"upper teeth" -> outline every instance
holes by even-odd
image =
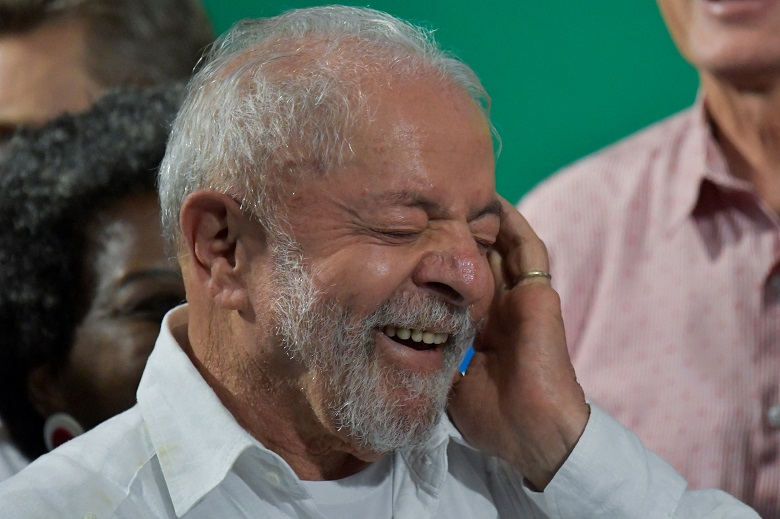
[[[448,339],[448,333],[439,333],[421,330],[417,329],[413,329],[388,325],[382,330],[388,337],[392,337],[396,336],[402,340],[410,339],[415,342],[421,342],[427,344],[444,344]]]

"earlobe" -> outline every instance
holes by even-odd
[[[27,392],[29,400],[35,409],[41,416],[45,418],[57,412],[62,412],[67,410],[67,403],[61,389],[55,368],[47,364],[32,369],[29,373],[27,381]]]
[[[198,283],[218,306],[233,310],[240,310],[247,301],[246,288],[242,274],[246,267],[246,263],[242,243],[245,221],[245,217],[237,202],[227,195],[211,191],[197,191],[187,197],[182,207],[180,220],[183,238],[191,259],[189,263],[194,275],[193,279]]]

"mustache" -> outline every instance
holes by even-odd
[[[370,330],[390,325],[402,327],[427,330],[449,334],[451,341],[457,344],[463,341],[471,341],[482,326],[482,321],[476,321],[471,314],[471,307],[458,306],[444,301],[428,292],[418,291],[403,291],[386,300],[375,310],[359,322],[355,321],[351,309],[332,300],[328,301],[323,292],[314,288],[310,275],[302,264],[298,245],[291,242],[274,245],[273,250],[277,273],[282,275],[276,280],[282,282],[282,288],[287,288],[286,292],[295,294],[298,302],[311,317],[324,322],[327,315],[338,316],[337,320],[345,330],[329,330],[340,335],[363,334]],[[284,314],[289,314],[290,309],[277,300],[275,309]],[[325,304],[317,310],[317,300]]]

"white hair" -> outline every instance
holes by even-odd
[[[474,72],[461,61],[440,49],[433,39],[432,32],[369,8],[329,6],[290,11],[273,18],[241,21],[215,43],[200,71],[192,78],[185,101],[173,127],[166,155],[161,165],[159,183],[164,232],[169,245],[175,247],[179,241],[179,212],[184,199],[195,190],[206,189],[229,194],[270,230],[279,230],[277,223],[281,217],[272,190],[308,170],[323,173],[347,159],[350,133],[368,118],[368,107],[361,86],[366,78],[376,79],[435,75],[464,89],[483,111],[489,123],[489,97]]]

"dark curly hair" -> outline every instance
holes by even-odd
[[[34,458],[45,452],[42,433],[43,421],[28,399],[27,378],[31,369],[47,364],[58,366],[68,357],[75,330],[87,307],[89,294],[85,294],[84,265],[85,229],[99,209],[134,192],[154,191],[156,171],[163,156],[168,133],[184,91],[183,85],[175,84],[145,90],[129,89],[107,93],[85,114],[63,116],[38,130],[19,130],[0,152],[0,323],[0,414],[17,446],[29,457]]]

